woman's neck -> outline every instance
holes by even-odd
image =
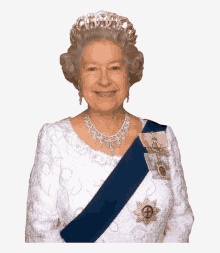
[[[123,107],[121,108],[116,109],[118,110],[110,111],[97,111],[91,108],[88,108],[84,113],[89,115],[90,119],[92,123],[98,131],[105,135],[111,136],[117,133],[123,124],[125,119],[125,114],[126,112],[124,108]]]

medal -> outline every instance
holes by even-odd
[[[137,202],[137,208],[133,213],[138,216],[137,218],[137,222],[144,222],[146,225],[150,223],[148,222],[155,221],[156,221],[156,215],[160,210],[160,209],[156,207],[156,200],[152,202],[150,202],[148,198],[145,198],[144,202],[143,203],[139,202]]]

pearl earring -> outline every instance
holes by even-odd
[[[128,91],[127,100],[127,104],[129,102],[129,98],[130,84],[130,77],[128,77]]]
[[[79,98],[79,102],[81,106],[82,103],[82,96],[83,98],[82,94],[81,89],[80,81],[78,81],[78,89],[79,93],[78,91]]]

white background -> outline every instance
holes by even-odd
[[[212,247],[214,252],[218,251],[220,229],[219,214],[219,200],[220,168],[219,155],[220,147],[219,128],[220,44],[220,2],[211,0],[159,1],[121,1],[117,0],[105,1],[69,1],[65,0],[59,1],[44,0],[32,1],[2,1],[0,5],[0,40],[1,72],[0,76],[1,92],[1,140],[1,219],[1,229],[3,233],[1,240],[7,247],[7,252],[20,251],[26,252],[51,251],[58,252],[69,249],[68,252],[83,251],[81,249],[109,251],[114,249],[119,253],[119,245],[106,246],[88,245],[83,247],[79,245],[29,245],[24,243],[24,233],[26,217],[26,203],[28,182],[34,159],[38,132],[44,123],[54,122],[70,116],[74,116],[86,109],[85,100],[80,107],[77,90],[64,78],[59,61],[60,54],[65,53],[70,45],[69,32],[78,17],[87,13],[102,10],[114,12],[122,16],[127,16],[134,26],[138,35],[136,47],[145,55],[144,74],[143,79],[131,88],[129,104],[125,103],[125,109],[137,116],[171,126],[177,138],[181,152],[183,168],[188,190],[189,199],[195,218],[190,238],[190,244],[161,246],[157,245],[120,245],[120,250],[128,249],[145,251],[158,249],[162,250],[195,251],[207,250]]]

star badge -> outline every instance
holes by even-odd
[[[137,222],[144,222],[146,225],[149,224],[150,221],[156,221],[156,215],[160,210],[160,209],[156,207],[156,200],[152,202],[150,202],[148,198],[145,198],[144,202],[143,203],[139,202],[137,202],[137,208],[133,213],[138,216],[137,218]]]

